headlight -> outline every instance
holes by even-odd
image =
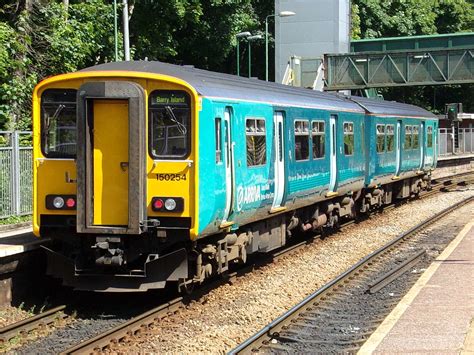
[[[64,200],[63,198],[58,196],[59,197],[55,197],[53,201],[53,206],[58,209],[62,208],[64,205]]]
[[[176,207],[176,201],[173,199],[170,198],[165,201],[165,206],[166,210],[171,211],[173,211]]]

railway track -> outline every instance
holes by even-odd
[[[82,342],[62,352],[62,354],[96,353],[102,351],[113,350],[117,348],[120,343],[131,341],[151,327],[158,326],[161,320],[179,311],[192,301],[199,298],[210,290],[224,283],[233,281],[236,277],[250,272],[263,264],[266,264],[295,252],[312,242],[317,237],[313,237],[282,249],[278,250],[264,258],[260,259],[258,263],[252,264],[232,273],[230,273],[224,278],[210,283],[191,295],[176,298],[168,302],[129,320],[103,333]],[[432,190],[421,194],[419,198],[424,198],[445,190],[455,187],[460,184],[467,184],[474,181],[474,174],[470,172],[442,178],[433,181]],[[18,331],[14,334],[29,332],[28,328],[35,329],[25,323],[25,330],[21,330],[21,323]],[[341,225],[341,230],[354,223],[353,219]],[[0,330],[0,341],[3,333],[8,327]],[[396,207],[393,205],[383,208],[386,210]]]
[[[216,284],[210,284],[203,290],[198,291],[199,294],[185,297],[178,298],[130,320],[106,332],[66,350],[61,354],[68,354],[91,353],[109,350],[112,351],[118,347],[120,342],[131,340],[151,327],[158,326],[160,321],[166,317],[184,307],[193,299],[197,299],[209,289],[216,287]],[[422,194],[420,197],[424,198],[448,189],[455,187],[459,184],[466,184],[474,180],[474,173],[463,173],[458,175],[437,179],[434,181],[432,190]],[[263,260],[259,263],[266,263],[288,255],[311,243],[311,239],[298,243],[276,252]],[[225,280],[218,281],[217,283],[228,282],[239,275],[250,272],[258,265],[251,265],[236,272],[229,274]],[[341,226],[342,230],[355,222],[349,221]],[[433,219],[440,218],[437,214]],[[411,233],[415,233],[412,229]]]
[[[23,320],[12,324],[0,329],[0,345],[5,344],[17,337],[27,337],[32,331],[40,331],[51,325],[58,324],[69,316],[63,312],[67,309],[65,305],[61,305]]]
[[[399,299],[394,293],[386,297],[373,297],[383,288],[410,269],[426,255],[426,249],[419,250],[413,253],[414,245],[410,245],[412,255],[403,262],[384,273],[380,274],[377,269],[386,264],[388,258],[393,258],[394,252],[405,244],[410,243],[410,239],[449,213],[466,204],[474,201],[474,197],[470,197],[440,212],[401,235],[363,259],[345,272],[309,296],[234,349],[229,354],[246,354],[254,352],[272,353],[279,352],[318,352],[355,353],[382,321],[386,312],[398,303]],[[350,304],[359,296],[366,307],[355,307]],[[373,307],[383,309],[382,316],[377,311],[370,313]]]

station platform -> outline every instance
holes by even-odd
[[[439,156],[437,162],[437,166],[438,168],[447,167],[452,167],[460,165],[470,164],[474,167],[474,154],[472,153],[463,154],[465,153],[461,154],[453,154],[441,156]]]
[[[31,227],[24,227],[22,228],[13,230],[5,231],[0,231],[0,258],[3,258],[17,254],[19,254],[36,249],[44,240],[37,238],[33,235]]]
[[[360,349],[358,354],[474,354],[474,222],[469,222],[458,235],[429,267],[396,307]]]

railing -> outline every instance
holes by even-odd
[[[460,128],[458,132],[458,148],[454,147],[456,146],[454,138],[453,129],[451,128],[440,128],[438,132],[439,151],[439,155],[444,156],[454,154],[461,154],[474,153],[474,128]]]
[[[19,131],[0,131],[0,218],[4,218],[14,216],[26,215],[32,213],[33,199],[32,189],[33,185],[32,153],[31,132]]]
[[[391,51],[337,54],[325,54],[324,57],[326,86],[324,90],[341,90],[425,85],[474,83],[474,48],[455,49],[412,51]]]

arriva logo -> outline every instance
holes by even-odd
[[[256,202],[259,202],[261,199],[261,187],[259,186],[252,186],[242,187],[240,184],[237,189],[237,211],[241,211],[243,204],[248,204]]]

